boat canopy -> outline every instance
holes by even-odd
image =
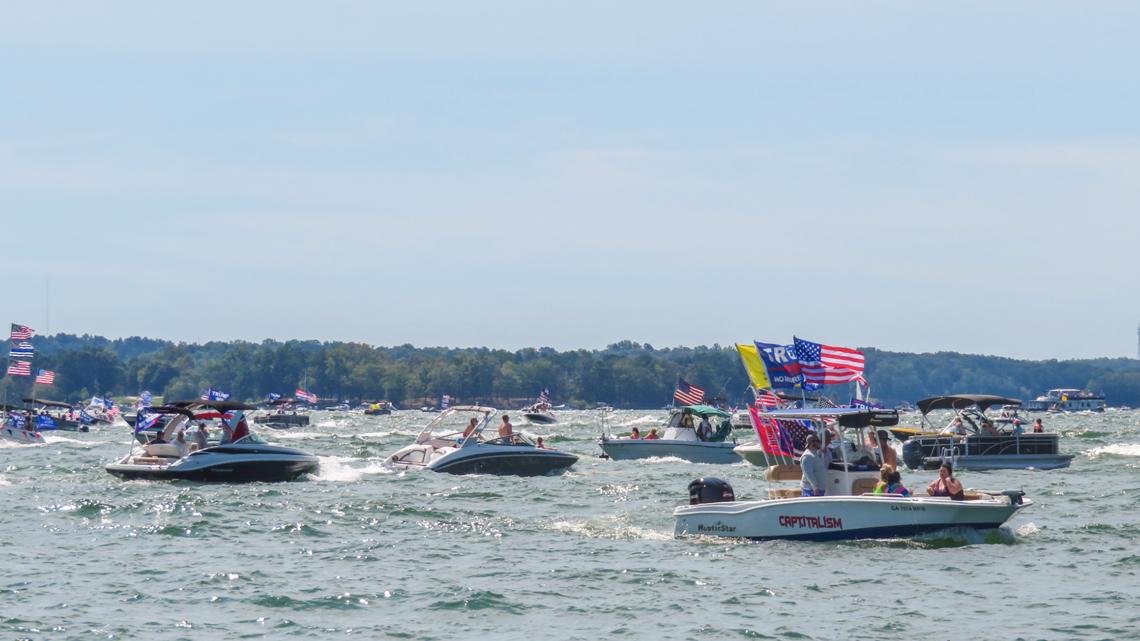
[[[204,401],[200,400],[179,401],[168,403],[167,406],[194,409],[209,408],[214,409],[220,412],[227,412],[241,410],[256,410],[258,407],[237,401]]]
[[[70,404],[56,401],[32,398],[24,398],[22,402],[29,404],[38,404],[47,407],[66,408],[70,409],[72,407]]]
[[[899,424],[899,419],[897,410],[881,409],[843,408],[808,408],[800,409],[776,410],[758,413],[762,417],[780,420],[822,420],[826,418],[833,418],[837,420],[840,426],[853,428],[874,427],[887,427]]]
[[[679,409],[683,410],[687,409],[691,411],[692,414],[703,417],[708,416],[716,416],[726,418],[731,417],[731,413],[716,407],[708,405],[690,405],[688,406],[683,406]]]
[[[146,410],[150,413],[165,414],[177,414],[185,416],[191,419],[195,418],[194,412],[185,407],[169,405],[165,405],[161,406],[154,406]]]
[[[921,414],[925,415],[934,410],[945,409],[962,410],[976,405],[984,413],[988,408],[997,405],[1021,406],[1021,400],[997,396],[980,394],[958,394],[952,395],[938,396],[920,400],[916,403]]]

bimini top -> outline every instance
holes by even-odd
[[[892,409],[879,409],[841,408],[815,408],[776,410],[758,413],[762,417],[780,420],[822,420],[826,418],[833,418],[837,420],[840,426],[853,428],[870,427],[886,427],[897,425],[899,421],[898,412]]]
[[[207,408],[215,409],[220,412],[226,412],[240,410],[254,410],[259,409],[255,406],[237,401],[204,401],[200,400],[179,401],[168,403],[167,406],[192,409]]]
[[[732,416],[730,413],[714,406],[706,405],[692,405],[688,406],[683,406],[678,409],[685,410],[690,410],[692,414],[703,417],[708,416],[715,416],[727,418]]]
[[[23,398],[23,402],[27,404],[38,404],[47,407],[66,408],[70,409],[72,407],[70,404],[56,401],[32,398]]]
[[[979,394],[958,394],[952,395],[938,396],[920,400],[916,404],[920,412],[924,415],[934,410],[941,409],[947,409],[960,410],[975,406],[984,413],[990,407],[997,405],[1006,405],[1019,406],[1022,402],[1017,399],[1012,399],[998,396]]]

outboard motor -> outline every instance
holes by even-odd
[[[735,500],[733,488],[729,483],[721,479],[712,477],[701,477],[691,482],[688,487],[691,505],[722,502],[731,502]]]
[[[907,467],[911,469],[922,469],[925,457],[922,445],[913,439],[909,439],[903,443],[902,450],[903,460]]]
[[[1008,497],[1011,505],[1020,505],[1023,503],[1024,491],[1020,490],[1005,490],[1000,493]]]

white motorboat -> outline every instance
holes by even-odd
[[[599,444],[605,455],[614,460],[627,460],[657,457],[676,457],[690,462],[719,464],[736,463],[741,460],[733,450],[737,443],[732,435],[731,414],[716,407],[705,405],[694,405],[673,410],[662,437],[633,439],[604,434],[599,438]],[[706,418],[717,421],[716,433],[709,439],[700,439],[695,424],[696,420]]]
[[[3,422],[0,426],[0,439],[26,444],[44,444],[45,440],[43,435],[35,428],[34,423],[23,410],[12,406],[0,405],[0,412],[7,412],[3,415]]]
[[[269,444],[249,430],[245,412],[256,408],[243,403],[231,402],[190,401],[150,409],[152,413],[175,415],[165,425],[158,438],[145,444],[133,443],[130,452],[120,460],[104,467],[109,473],[127,479],[188,480],[222,482],[287,481],[318,470],[320,461],[316,456],[299,450]],[[196,449],[184,438],[189,422],[201,416],[195,410],[212,410],[220,414],[217,419],[221,426],[222,437],[218,442],[208,441],[206,447]]]
[[[310,417],[308,408],[301,406],[294,398],[281,398],[268,402],[268,409],[253,415],[254,423],[275,429],[287,429],[298,426],[306,426],[310,424]]]
[[[473,406],[452,406],[445,410],[421,431],[414,443],[395,452],[389,459],[390,465],[397,469],[420,469],[457,474],[482,474],[536,476],[560,472],[577,462],[578,456],[554,449],[539,447],[523,435],[516,433],[509,436],[484,440],[482,434],[497,410],[491,407]],[[455,419],[476,419],[476,426],[464,436],[464,428],[469,424],[467,420],[457,423]]]
[[[557,419],[553,413],[548,403],[539,402],[521,410],[520,411],[527,422],[533,424],[553,424],[557,422]]]
[[[964,527],[984,530],[1000,527],[1021,509],[1032,504],[1020,490],[997,492],[967,491],[965,500],[938,497],[872,493],[880,475],[874,466],[854,465],[847,457],[847,447],[840,447],[840,459],[834,460],[827,476],[827,495],[819,497],[803,497],[798,489],[768,489],[768,499],[737,501],[732,486],[718,479],[698,479],[690,484],[690,504],[674,509],[676,536],[709,536],[766,539],[830,540],[869,538],[907,537],[954,527]],[[834,429],[843,437],[847,431],[854,430],[855,442],[862,442],[862,428],[887,421],[894,410],[866,410],[854,408],[780,410],[763,413],[768,418],[790,420],[811,420],[819,431],[825,429],[823,418],[836,418]]]

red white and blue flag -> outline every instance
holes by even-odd
[[[769,390],[757,392],[755,405],[759,408],[765,410],[782,408],[781,407],[784,401],[776,394]]]
[[[751,420],[762,448],[766,454],[782,457],[791,457],[795,456],[793,444],[789,434],[781,428],[777,422],[759,415],[759,410],[755,407],[749,407]]]
[[[679,378],[677,387],[674,394],[674,399],[685,405],[695,405],[701,403],[704,397],[704,390],[688,383],[683,378]]]
[[[548,404],[550,401],[550,396],[548,388],[544,388],[538,396],[539,403],[543,403]]]
[[[303,389],[297,389],[295,393],[295,398],[305,401],[311,404],[317,403],[320,400],[316,394],[307,391]]]
[[[17,341],[23,341],[31,339],[34,336],[35,332],[32,328],[26,326],[13,323],[11,326],[10,340]]]
[[[42,369],[39,369],[35,379],[35,384],[44,385],[54,385],[55,372]]]
[[[7,371],[8,376],[31,376],[31,361],[10,361]]]
[[[20,342],[10,347],[9,358],[34,358],[34,347],[31,343],[25,342]]]
[[[820,385],[844,383],[854,381],[863,374],[865,361],[863,353],[853,349],[821,344],[797,338],[794,338],[795,351],[805,383]]]

